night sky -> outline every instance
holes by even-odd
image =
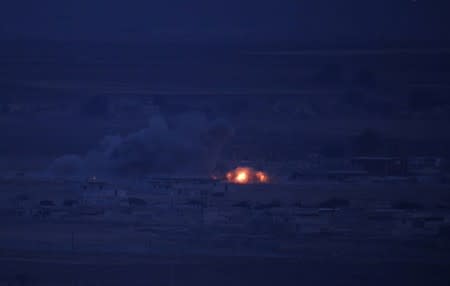
[[[267,0],[253,1],[246,0],[214,1],[184,1],[180,0],[162,1],[120,1],[116,0],[84,1],[68,1],[44,0],[42,1],[3,1],[0,7],[0,27],[3,39],[25,38],[63,40],[112,41],[132,41],[147,42],[160,41],[183,42],[206,42],[210,41],[227,42],[254,41],[298,41],[302,42],[365,41],[397,42],[408,41],[429,41],[446,42],[450,40],[447,13],[448,1],[402,0],[359,1],[355,0],[331,1],[304,1],[294,0],[272,1]]]

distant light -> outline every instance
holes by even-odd
[[[228,182],[233,183],[239,184],[258,183],[268,183],[269,179],[269,177],[265,172],[261,171],[255,171],[254,169],[247,167],[239,167],[234,170],[230,171],[226,174],[226,178]]]
[[[248,176],[246,172],[244,171],[242,171],[238,173],[235,179],[236,179],[237,182],[242,183],[246,183],[248,180]]]

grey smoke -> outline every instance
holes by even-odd
[[[129,176],[155,174],[198,174],[206,175],[215,168],[223,146],[232,134],[232,130],[224,121],[210,121],[201,113],[192,112],[179,115],[172,118],[166,118],[160,114],[154,115],[149,121],[147,127],[125,136],[108,136],[104,138],[96,149],[83,156],[71,155],[65,155],[55,160],[51,167],[52,173],[60,175],[87,175],[92,174]]]
[[[59,176],[63,176],[75,174],[80,173],[83,167],[83,161],[80,157],[80,156],[72,154],[68,154],[56,159],[53,163],[51,167],[52,171],[57,175]]]

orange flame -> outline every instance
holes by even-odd
[[[267,176],[264,172],[260,171],[259,171],[255,173],[256,178],[260,181],[258,182],[265,183],[268,181],[268,177]]]
[[[256,171],[251,168],[245,167],[239,167],[234,170],[230,171],[226,174],[226,178],[228,182],[233,183],[239,184],[258,183],[268,183],[269,179],[268,175],[265,172],[261,171]]]

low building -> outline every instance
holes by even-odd
[[[97,190],[85,191],[83,194],[83,202],[84,204],[93,205],[105,206],[117,203],[120,203],[121,200],[127,198],[127,192],[123,190],[113,189],[103,189],[101,190]]]
[[[408,160],[404,158],[396,157],[385,157],[369,156],[367,157],[354,157],[351,162],[354,169],[366,171],[368,175],[375,176],[406,176],[408,173]]]
[[[82,195],[82,200],[84,204],[93,205],[98,205],[103,206],[110,205],[115,203],[119,203],[121,199],[127,198],[127,191],[119,189],[105,182],[97,180],[97,178],[93,177],[88,179],[87,179],[86,183],[82,185],[83,192]]]
[[[438,170],[442,167],[443,163],[443,159],[441,157],[435,156],[416,156],[418,157],[413,157],[408,160],[408,167],[413,170]]]

